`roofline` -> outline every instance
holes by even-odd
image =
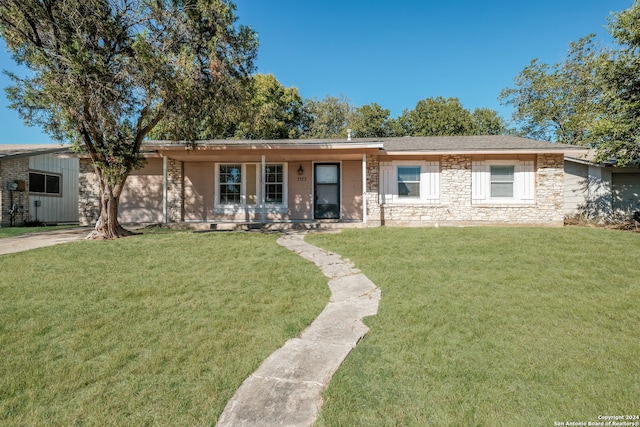
[[[302,140],[291,140],[296,143],[280,143],[275,141],[263,142],[256,140],[244,143],[218,143],[208,144],[205,142],[198,142],[194,148],[185,143],[157,144],[150,142],[143,145],[142,151],[149,150],[166,151],[174,149],[182,149],[194,151],[221,150],[235,149],[240,150],[275,149],[284,150],[288,149],[292,150],[315,149],[383,149],[383,142],[369,142],[365,143],[355,142],[301,142]]]
[[[32,151],[27,151],[15,154],[10,154],[2,155],[0,152],[0,160],[11,159],[17,159],[27,157],[65,152],[70,150],[70,146],[65,146],[61,147],[59,146],[54,148],[38,150],[36,149]]]
[[[555,153],[562,154],[568,151],[571,152],[578,150],[565,147],[560,147],[558,148],[551,148],[541,149],[543,148],[521,149],[516,148],[506,149],[489,149],[485,150],[471,149],[447,150],[384,150],[386,154],[391,155],[447,155],[470,154],[485,155],[508,154],[540,154]]]

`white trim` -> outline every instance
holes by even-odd
[[[265,187],[266,185],[265,179],[266,167],[262,167],[262,162],[242,162],[226,161],[224,162],[216,162],[214,170],[214,209],[216,213],[227,214],[231,214],[241,212],[256,213],[261,212],[267,213],[277,212],[278,213],[288,212],[288,162],[264,162],[264,166],[273,165],[281,165],[283,172],[283,186],[282,203],[265,203],[266,191]],[[240,165],[241,169],[241,192],[239,204],[224,204],[220,203],[219,183],[220,165]],[[246,185],[246,179],[247,165],[256,165],[256,204],[247,204]]]
[[[439,161],[409,160],[397,160],[389,162],[380,162],[380,204],[403,204],[407,205],[424,204],[440,204],[440,166]],[[411,166],[420,168],[420,197],[401,197],[398,193],[398,167]]]
[[[338,202],[339,206],[339,220],[342,220],[343,216],[343,165],[341,160],[333,161],[328,160],[326,161],[312,161],[312,172],[311,170],[312,178],[311,186],[312,194],[312,209],[310,214],[312,219],[315,220],[315,208],[316,198],[315,191],[316,187],[315,182],[315,164],[337,164],[339,168],[339,174],[338,178],[339,182],[339,198]]]
[[[498,160],[472,161],[472,204],[504,205],[507,204],[533,204],[535,201],[535,170],[534,161],[530,160],[523,161],[522,160]],[[491,166],[514,166],[513,197],[491,197]]]
[[[266,156],[262,154],[261,159],[261,164],[260,179],[261,183],[259,192],[261,193],[259,198],[260,202],[261,210],[261,223],[265,224],[266,212],[265,213],[266,205]],[[283,203],[285,198],[283,193]],[[283,181],[284,179],[284,173],[283,175]]]
[[[162,200],[163,205],[162,207],[163,223],[166,224],[168,223],[168,158],[165,156],[163,156],[163,202]]]
[[[367,163],[366,154],[363,154],[362,159],[362,186],[363,190],[362,195],[362,207],[363,213],[362,211],[363,223],[366,224],[367,222],[367,180],[366,182],[367,174]]]

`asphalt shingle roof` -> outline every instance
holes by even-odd
[[[57,144],[0,144],[0,158],[9,157],[21,157],[33,155],[61,152],[69,150],[69,146],[65,146]]]
[[[554,143],[546,141],[542,141],[512,136],[500,135],[492,135],[488,136],[451,136],[417,137],[384,138],[384,149],[388,151],[426,151],[435,152],[439,151],[456,152],[527,150],[552,150],[550,151],[573,149],[582,149],[586,148],[572,145]]]

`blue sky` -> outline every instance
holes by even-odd
[[[610,42],[606,27],[611,12],[630,8],[633,0],[539,0],[535,1],[479,0],[432,1],[428,0],[327,0],[319,1],[297,0],[235,0],[239,22],[256,30],[260,40],[257,73],[273,74],[285,87],[296,87],[303,98],[346,97],[356,107],[376,102],[396,117],[405,109],[413,109],[419,100],[438,96],[458,98],[466,109],[489,108],[496,110],[506,119],[511,118],[509,109],[499,104],[497,97],[502,89],[512,86],[514,77],[535,57],[546,63],[562,62],[570,42],[595,32],[604,44]],[[26,127],[14,111],[7,108],[8,103],[3,92],[0,98],[0,143],[48,143],[51,139],[38,129]],[[16,70],[4,43],[0,41],[0,65],[2,69]],[[0,79],[2,89],[10,83],[3,74]]]

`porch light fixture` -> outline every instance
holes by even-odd
[[[303,175],[304,171],[304,170],[301,164],[300,163],[298,170],[297,168],[298,175]]]

